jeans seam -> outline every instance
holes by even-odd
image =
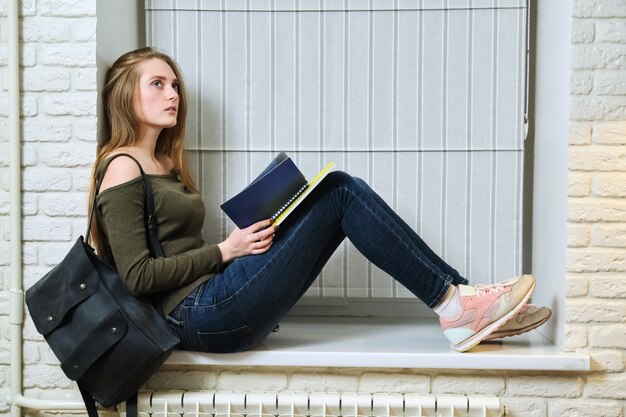
[[[199,303],[199,301],[204,292],[206,283],[202,283],[198,288],[195,295],[194,300],[194,307],[198,305]]]
[[[258,270],[254,275],[250,276],[249,277],[248,281],[235,292],[232,296],[236,294],[244,288],[254,279],[260,274],[272,263],[276,256],[277,255],[273,255],[270,259],[267,260],[263,266],[263,267]],[[295,236],[297,231],[302,228],[303,221],[296,223],[297,228],[295,229],[291,235],[288,241],[283,243],[283,246],[289,243],[289,241],[293,235],[294,236]],[[245,273],[245,269],[241,268],[244,273]]]
[[[428,303],[428,307],[432,309],[438,305],[442,300],[447,292],[449,288],[452,284],[452,280],[451,279],[449,280],[445,280],[446,284],[436,296],[433,302],[429,304]],[[447,277],[451,278],[448,274]]]
[[[352,195],[354,199],[358,200],[359,204],[368,212],[375,217],[384,224],[388,226],[390,230],[398,240],[409,252],[413,253],[415,258],[417,258],[418,262],[424,267],[430,271],[438,278],[449,284],[453,281],[445,278],[452,278],[447,274],[441,275],[437,273],[433,270],[431,266],[426,263],[420,256],[415,256],[414,252],[404,241],[392,227],[373,211],[359,198],[356,193],[344,186],[338,187],[340,188],[348,192]],[[438,297],[441,297],[441,294],[438,294]],[[448,286],[445,286],[446,291]]]
[[[199,305],[200,297],[204,292],[206,288],[202,288],[202,291],[198,290],[193,306],[189,306],[183,305],[183,309],[200,308],[213,308],[218,306],[233,299],[236,295],[250,283],[250,279],[248,279],[245,284],[240,287],[232,294],[216,303],[209,305]],[[245,269],[241,268],[241,272],[245,274]],[[207,284],[204,283],[200,285]]]

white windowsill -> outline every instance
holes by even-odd
[[[173,353],[164,366],[194,365],[201,366],[274,366],[392,368],[445,369],[549,370],[558,371],[586,371],[590,369],[589,355],[582,353],[567,353],[560,350],[535,331],[522,335],[497,341],[483,343],[466,353],[459,353],[451,349],[437,322],[432,320],[412,320],[400,318],[375,318],[290,317],[281,322],[279,332],[271,335],[262,345],[251,351],[231,354],[213,354],[179,351]]]

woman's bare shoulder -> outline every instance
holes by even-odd
[[[140,176],[141,174],[137,164],[133,159],[122,156],[114,159],[109,163],[100,186],[100,191],[103,191],[107,189],[130,181]],[[126,152],[116,152],[107,157],[108,160],[115,155],[121,153],[128,153]]]

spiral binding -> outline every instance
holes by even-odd
[[[287,201],[271,216],[271,220],[274,221],[300,196],[307,188],[309,184],[305,184]]]

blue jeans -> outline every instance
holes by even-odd
[[[233,352],[247,350],[264,340],[310,286],[337,247],[347,237],[364,256],[403,285],[428,306],[435,307],[451,285],[466,284],[467,280],[435,254],[422,240],[366,183],[343,172],[332,172],[277,230],[273,245],[267,253],[238,258],[229,264],[218,274],[192,291],[170,315],[169,321],[176,324],[180,334],[182,349],[209,352]]]

